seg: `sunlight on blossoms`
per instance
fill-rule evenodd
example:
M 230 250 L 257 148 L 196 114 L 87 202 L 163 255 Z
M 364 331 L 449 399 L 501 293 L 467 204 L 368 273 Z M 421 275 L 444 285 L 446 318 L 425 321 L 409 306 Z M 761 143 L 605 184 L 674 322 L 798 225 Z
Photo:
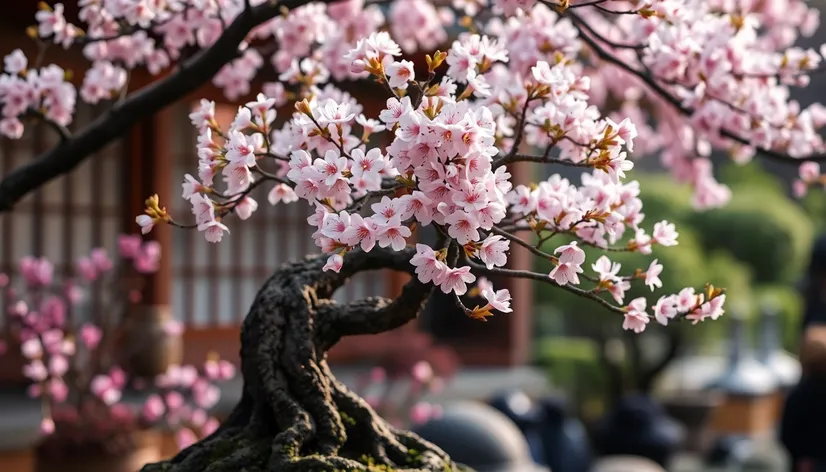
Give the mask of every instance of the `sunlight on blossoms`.
M 80 2 L 79 27 L 66 20 L 63 5 L 42 6 L 29 33 L 42 45 L 79 46 L 92 64 L 79 81 L 55 64 L 44 65 L 17 50 L 6 57 L 0 83 L 0 134 L 17 139 L 24 133 L 24 119 L 42 120 L 67 139 L 77 98 L 89 103 L 128 100 L 129 73 L 140 66 L 152 74 L 175 73 L 193 48 L 212 52 L 230 31 L 245 38 L 234 55 L 209 75 L 228 99 L 241 103 L 233 123 L 222 127 L 215 120 L 215 103 L 205 100 L 189 115 L 198 133 L 198 162 L 184 180 L 181 196 L 191 202 L 194 224 L 175 221 L 155 195 L 146 200 L 146 212 L 135 220 L 145 234 L 162 222 L 199 229 L 214 244 L 230 236 L 229 214 L 248 220 L 260 205 L 308 201 L 315 209 L 308 219 L 317 246 L 329 257 L 324 270 L 341 271 L 351 251 L 407 251 L 419 280 L 453 296 L 466 315 L 479 319 L 512 309 L 509 292 L 480 286 L 482 276 L 506 276 L 537 280 L 586 297 L 623 316 L 623 327 L 641 333 L 651 320 L 664 325 L 677 317 L 697 322 L 722 315 L 725 292 L 712 286 L 626 301 L 625 293 L 636 283 L 656 291 L 662 287 L 658 250 L 678 244 L 678 228 L 667 221 L 645 221 L 638 184 L 627 175 L 637 159 L 656 156 L 678 182 L 693 188 L 693 204 L 699 211 L 726 205 L 732 190 L 716 180 L 711 152 L 723 152 L 739 164 L 760 156 L 800 167 L 793 191 L 799 196 L 826 184 L 821 168 L 826 146 L 819 132 L 826 123 L 826 109 L 818 103 L 805 107 L 790 97 L 793 88 L 808 86 L 811 74 L 820 70 L 824 51 L 796 47 L 798 36 L 811 36 L 819 25 L 819 13 L 800 0 L 748 3 L 698 0 L 609 1 L 605 0 L 460 0 L 437 4 L 422 0 L 396 0 L 388 6 L 363 0 L 348 0 L 331 4 L 297 2 L 292 9 L 261 0 L 177 1 L 167 2 Z M 512 182 L 511 167 L 519 162 L 582 168 L 575 182 L 555 174 L 540 183 Z M 368 80 L 387 94 L 384 109 L 369 114 L 355 98 L 329 82 Z M 548 274 L 516 269 L 507 264 L 515 245 L 552 265 Z M 652 254 L 649 267 L 622 267 L 609 257 L 615 250 Z M 416 244 L 417 228 L 433 226 L 439 238 L 435 245 Z M 253 79 L 270 67 L 278 80 L 254 89 Z M 250 196 L 259 185 L 267 189 L 266 203 Z M 466 306 L 471 293 L 484 294 L 479 306 Z M 294 110 L 277 122 L 276 110 L 293 104 Z M 429 52 L 423 64 L 416 52 Z

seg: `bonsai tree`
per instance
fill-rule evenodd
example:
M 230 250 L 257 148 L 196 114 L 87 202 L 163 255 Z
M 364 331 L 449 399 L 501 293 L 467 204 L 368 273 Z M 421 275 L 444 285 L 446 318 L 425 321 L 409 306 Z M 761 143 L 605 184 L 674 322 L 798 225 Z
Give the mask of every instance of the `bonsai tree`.
M 81 47 L 92 63 L 79 90 L 86 102 L 115 100 L 111 109 L 75 135 L 68 132 L 77 92 L 58 65 L 32 64 L 18 51 L 5 58 L 2 133 L 13 138 L 22 134 L 24 116 L 43 121 L 63 137 L 61 144 L 5 176 L 0 184 L 0 208 L 9 209 L 26 193 L 70 169 L 138 122 L 211 80 L 232 100 L 249 94 L 254 77 L 270 63 L 279 75 L 277 83 L 266 83 L 253 101 L 243 100 L 233 123 L 221 128 L 214 118 L 214 104 L 205 100 L 190 116 L 199 133 L 197 177 L 187 176 L 182 195 L 192 203 L 194 221 L 168 213 L 155 196 L 136 220 L 146 234 L 162 222 L 197 229 L 216 244 L 227 236 L 232 213 L 244 220 L 260 205 L 248 196 L 253 188 L 268 185 L 272 205 L 305 199 L 316 208 L 307 223 L 317 228 L 314 239 L 324 254 L 283 266 L 262 286 L 241 328 L 243 396 L 231 415 L 217 430 L 168 461 L 144 467 L 146 471 L 217 471 L 452 470 L 456 465 L 440 448 L 386 422 L 364 401 L 334 378 L 325 360 L 325 352 L 344 336 L 383 332 L 411 321 L 434 288 L 450 295 L 462 313 L 479 320 L 512 310 L 509 292 L 486 283 L 476 287 L 486 301 L 468 305 L 464 296 L 480 276 L 528 278 L 582 296 L 610 310 L 626 330 L 641 333 L 650 322 L 665 324 L 681 318 L 696 323 L 723 315 L 724 291 L 711 285 L 685 288 L 649 303 L 645 297 L 625 299 L 626 286 L 643 284 L 657 290 L 663 266 L 656 261 L 623 274 L 613 270 L 610 259 L 586 274 L 583 245 L 605 252 L 651 252 L 677 243 L 678 231 L 669 221 L 644 221 L 638 184 L 625 178 L 634 165 L 628 153 L 659 154 L 678 180 L 691 183 L 695 208 L 724 206 L 731 191 L 715 180 L 707 155 L 713 147 L 729 151 L 739 162 L 758 154 L 801 166 L 801 180 L 811 187 L 824 180 L 817 166 L 824 144 L 816 131 L 826 116 L 819 104 L 803 110 L 787 98 L 789 85 L 804 85 L 821 60 L 819 53 L 790 47 L 798 31 L 813 32 L 818 16 L 801 1 L 789 1 L 781 14 L 772 1 L 742 6 L 697 0 L 642 2 L 501 0 L 456 2 L 451 8 L 419 0 L 396 0 L 385 6 L 356 0 L 329 2 L 250 0 L 80 1 L 79 26 L 65 19 L 62 5 L 42 8 L 31 34 L 44 43 Z M 340 305 L 330 297 L 358 271 L 399 270 L 414 276 L 396 299 L 370 298 Z M 512 183 L 509 170 L 522 162 L 583 168 L 581 186 L 556 176 L 537 184 Z M 387 106 L 376 116 L 365 116 L 357 101 L 330 83 L 355 79 L 376 81 L 387 92 Z M 547 274 L 507 266 L 507 254 L 515 245 L 554 265 Z M 129 71 L 139 66 L 165 75 L 130 95 L 126 86 Z M 440 236 L 435 245 L 411 245 L 415 227 L 432 224 Z M 296 110 L 282 128 L 274 129 L 275 107 L 293 102 Z M 428 53 L 418 68 L 410 58 L 417 49 Z M 370 144 L 373 137 L 391 139 L 387 147 Z M 575 238 L 567 244 L 551 243 L 561 236 Z M 618 111 L 603 117 L 600 105 Z

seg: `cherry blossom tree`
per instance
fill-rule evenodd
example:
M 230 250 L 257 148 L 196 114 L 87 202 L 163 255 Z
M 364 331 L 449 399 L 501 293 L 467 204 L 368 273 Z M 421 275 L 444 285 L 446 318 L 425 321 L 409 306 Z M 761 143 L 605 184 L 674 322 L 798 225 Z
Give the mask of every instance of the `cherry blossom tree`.
M 594 301 L 615 312 L 624 329 L 641 334 L 650 323 L 715 320 L 723 314 L 724 290 L 710 285 L 626 301 L 625 292 L 635 283 L 658 290 L 663 269 L 653 252 L 678 244 L 678 229 L 668 221 L 645 222 L 638 184 L 626 178 L 636 156 L 657 155 L 678 182 L 691 184 L 698 210 L 725 205 L 731 191 L 715 180 L 709 154 L 716 149 L 743 163 L 758 155 L 800 166 L 797 194 L 826 183 L 818 163 L 826 159 L 819 131 L 826 121 L 826 108 L 818 104 L 805 108 L 789 98 L 790 88 L 805 86 L 819 67 L 823 52 L 794 47 L 799 32 L 810 36 L 818 26 L 818 13 L 800 0 L 758 1 L 676 0 L 456 0 L 450 5 L 421 0 L 310 2 L 298 0 L 79 0 L 81 26 L 66 21 L 61 4 L 40 9 L 32 36 L 63 47 L 80 46 L 91 63 L 78 92 L 85 102 L 113 101 L 111 109 L 74 136 L 67 131 L 78 94 L 58 65 L 33 64 L 18 50 L 8 56 L 0 83 L 1 133 L 14 139 L 24 132 L 22 118 L 35 118 L 50 126 L 64 138 L 56 147 L 4 177 L 0 184 L 0 209 L 8 209 L 26 193 L 70 169 L 131 126 L 211 80 L 232 101 L 249 95 L 228 127 L 215 121 L 215 104 L 204 99 L 190 117 L 199 134 L 197 169 L 183 181 L 182 197 L 191 202 L 193 217 L 170 215 L 154 195 L 136 221 L 147 234 L 159 223 L 197 229 L 212 243 L 231 237 L 232 214 L 245 221 L 258 207 L 251 190 L 267 185 L 269 204 L 286 204 L 304 199 L 316 210 L 307 218 L 322 253 L 279 268 L 258 293 L 241 329 L 243 398 L 221 428 L 168 461 L 145 467 L 146 471 L 276 470 L 281 471 L 456 470 L 457 465 L 436 446 L 386 422 L 363 400 L 333 377 L 324 355 L 343 336 L 384 332 L 412 321 L 433 289 L 449 294 L 464 314 L 479 320 L 512 310 L 509 291 L 493 287 L 486 277 L 515 277 L 550 284 Z M 413 275 L 396 299 L 369 298 L 341 305 L 330 298 L 355 273 L 384 268 Z M 555 175 L 540 183 L 512 183 L 510 169 L 525 162 L 582 168 L 579 184 Z M 352 80 L 377 82 L 387 94 L 386 107 L 376 116 L 368 116 L 357 100 L 332 84 Z M 554 264 L 549 274 L 509 266 L 507 255 L 515 245 Z M 648 268 L 622 268 L 609 257 L 616 250 L 652 254 Z M 164 76 L 141 90 L 126 94 L 129 72 L 139 67 Z M 430 225 L 439 237 L 434 245 L 415 244 L 415 230 Z M 283 126 L 276 126 L 276 108 L 291 104 L 295 107 Z M 273 68 L 279 81 L 252 86 L 254 78 Z M 587 262 L 582 246 L 600 248 L 602 256 Z M 416 51 L 426 52 L 424 65 L 409 60 Z M 389 146 L 371 144 L 386 137 Z

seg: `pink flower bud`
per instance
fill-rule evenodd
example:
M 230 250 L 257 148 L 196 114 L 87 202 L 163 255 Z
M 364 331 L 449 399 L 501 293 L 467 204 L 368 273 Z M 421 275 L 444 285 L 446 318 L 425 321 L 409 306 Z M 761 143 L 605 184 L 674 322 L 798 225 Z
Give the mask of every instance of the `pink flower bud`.
M 0 288 L 4 288 L 8 286 L 10 282 L 9 276 L 5 273 L 0 272 Z
M 39 398 L 42 393 L 42 389 L 40 384 L 30 384 L 27 388 L 27 395 L 32 398 Z

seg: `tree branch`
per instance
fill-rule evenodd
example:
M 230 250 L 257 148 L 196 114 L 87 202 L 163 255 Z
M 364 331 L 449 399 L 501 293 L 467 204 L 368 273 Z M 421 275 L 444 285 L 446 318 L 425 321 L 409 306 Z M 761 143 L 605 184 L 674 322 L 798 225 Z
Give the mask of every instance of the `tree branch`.
M 278 15 L 283 7 L 291 9 L 307 4 L 309 0 L 285 0 L 281 2 L 267 2 L 244 11 L 234 20 L 213 45 L 179 64 L 179 70 L 166 77 L 143 88 L 117 103 L 78 133 L 30 162 L 11 171 L 0 182 L 0 212 L 11 210 L 15 203 L 30 192 L 56 177 L 71 171 L 87 158 L 114 140 L 123 135 L 134 125 L 194 91 L 209 81 L 226 64 L 236 57 L 240 45 L 252 29 Z
M 692 116 L 695 111 L 682 105 L 682 103 L 657 82 L 655 78 L 636 69 L 614 56 L 598 45 L 594 39 L 582 30 L 590 30 L 590 28 L 579 16 L 572 12 L 564 13 L 571 19 L 580 32 L 580 37 L 596 54 L 599 58 L 613 65 L 638 78 L 648 86 L 654 93 L 672 106 L 680 113 L 686 116 Z M 800 164 L 807 161 L 826 162 L 826 154 L 811 155 L 797 158 L 784 153 L 754 145 L 751 141 L 728 130 L 720 128 L 720 135 L 743 145 L 752 146 L 761 154 L 769 158 L 783 162 Z

